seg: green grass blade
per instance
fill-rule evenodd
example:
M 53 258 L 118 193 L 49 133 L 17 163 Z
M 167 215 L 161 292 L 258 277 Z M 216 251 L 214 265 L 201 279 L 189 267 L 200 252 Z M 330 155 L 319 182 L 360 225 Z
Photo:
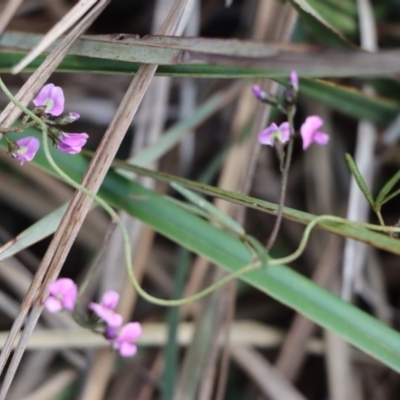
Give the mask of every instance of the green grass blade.
M 385 126 L 399 114 L 400 106 L 398 102 L 377 96 L 373 96 L 367 95 L 357 89 L 326 81 L 309 79 L 303 78 L 300 82 L 301 95 L 307 96 L 317 100 L 347 115 L 357 119 L 363 119 Z
M 347 153 L 345 156 L 346 161 L 349 168 L 351 172 L 354 177 L 359 188 L 373 209 L 375 208 L 375 203 L 371 193 L 357 165 L 351 155 Z
M 276 204 L 234 192 L 228 191 L 201 183 L 196 182 L 157 171 L 150 170 L 132 165 L 130 165 L 122 161 L 114 161 L 114 167 L 136 172 L 141 175 L 150 177 L 154 179 L 169 183 L 176 182 L 194 191 L 226 200 L 230 202 L 261 211 L 275 214 L 278 208 Z M 331 222 L 321 222 L 318 226 L 328 231 L 350 238 L 361 241 L 392 253 L 400 255 L 400 240 L 353 225 L 351 222 L 345 223 Z M 303 224 L 307 224 L 315 218 L 315 215 L 285 207 L 283 213 L 284 217 Z
M 388 196 L 390 192 L 399 181 L 400 179 L 400 169 L 382 188 L 377 196 L 376 201 L 376 206 L 379 207 L 394 197 L 393 195 Z M 396 194 L 394 195 L 397 195 L 397 191 Z
M 400 194 L 400 189 L 397 190 L 386 197 L 384 199 L 381 203 L 380 205 L 382 205 L 386 203 L 396 197 Z
M 338 298 L 286 266 L 273 266 L 252 272 L 241 278 L 258 289 L 299 312 L 324 327 L 333 331 L 357 347 L 399 372 L 400 372 L 400 335 L 374 318 Z M 149 225 L 159 232 L 187 249 L 203 256 L 231 272 L 235 271 L 250 262 L 250 256 L 244 244 L 238 239 L 222 231 L 200 218 L 167 201 L 156 193 L 126 179 L 111 170 L 105 180 L 99 194 L 114 206 L 123 209 L 131 215 Z M 76 180 L 80 180 L 88 162 L 84 157 L 55 153 L 59 165 Z M 42 153 L 38 153 L 34 161 L 46 170 L 51 171 Z
M 328 23 L 312 5 L 306 0 L 289 0 L 299 13 L 300 17 L 304 20 L 305 24 L 310 27 L 310 28 L 317 37 L 323 37 L 323 39 L 333 45 L 336 45 L 342 47 L 354 47 L 354 45 L 343 36 L 338 30 Z
M 248 274 L 243 279 L 247 282 L 308 317 L 328 329 L 332 330 L 350 342 L 400 372 L 400 335 L 363 312 L 341 300 L 285 266 L 274 266 Z M 121 208 L 172 240 L 222 266 L 229 271 L 234 271 L 251 261 L 245 245 L 238 239 L 227 234 L 194 215 L 183 210 L 171 203 L 165 201 L 163 197 L 135 183 L 127 180 L 111 171 L 107 176 L 100 194 L 113 205 Z M 88 164 L 84 157 L 75 157 L 71 164 L 71 156 L 58 153 L 57 158 L 62 167 L 78 180 Z M 49 168 L 41 153 L 35 159 L 45 169 Z
M 173 398 L 173 394 L 176 383 L 177 374 L 179 367 L 179 348 L 176 337 L 180 318 L 180 307 L 172 307 L 169 311 L 167 320 L 169 328 L 168 339 L 165 350 L 165 355 L 164 370 L 162 380 L 161 400 L 169 400 Z M 185 280 L 187 273 L 190 260 L 190 254 L 186 249 L 180 248 L 178 256 L 177 268 L 174 279 L 174 285 L 173 298 L 179 298 L 183 295 Z
M 15 237 L 12 242 L 4 246 L 0 247 L 0 262 L 11 257 L 19 252 L 35 243 L 36 243 L 54 233 L 58 226 L 68 206 L 64 205 L 47 215 Z
M 69 54 L 60 66 L 59 70 L 125 73 L 135 72 L 141 62 L 160 65 L 159 72 L 183 76 L 187 75 L 228 77 L 247 76 L 283 77 L 288 75 L 294 68 L 301 76 L 314 77 L 386 76 L 400 73 L 400 68 L 398 64 L 399 50 L 385 50 L 374 53 L 363 52 L 358 49 L 335 50 L 317 49 L 313 46 L 293 44 L 267 43 L 246 40 L 234 39 L 159 37 L 151 36 L 141 39 L 129 37 L 117 41 L 108 35 L 83 37 L 71 50 Z M 42 36 L 12 32 L 7 32 L 0 39 L 2 56 L 0 60 L 0 70 L 8 70 L 15 61 L 29 51 Z M 43 56 L 26 70 L 32 70 L 43 60 Z

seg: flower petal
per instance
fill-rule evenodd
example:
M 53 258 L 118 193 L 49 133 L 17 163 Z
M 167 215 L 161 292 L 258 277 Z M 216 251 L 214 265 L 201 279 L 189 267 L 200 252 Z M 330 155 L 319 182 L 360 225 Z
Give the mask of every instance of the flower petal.
M 266 145 L 273 146 L 274 143 L 272 135 L 278 131 L 280 131 L 279 130 L 278 126 L 274 123 L 271 124 L 271 125 L 259 133 L 258 138 L 258 140 L 261 144 Z
M 137 352 L 137 346 L 131 343 L 125 342 L 124 342 L 119 345 L 118 350 L 119 354 L 123 357 L 130 357 L 134 356 Z
M 115 309 L 118 303 L 120 295 L 115 291 L 112 290 L 105 292 L 102 297 L 101 304 L 101 305 L 109 309 Z
M 262 100 L 264 97 L 263 91 L 260 86 L 256 85 L 253 85 L 252 88 L 252 92 L 253 94 L 257 99 Z
M 59 301 L 61 306 L 71 312 L 74 308 L 77 297 L 78 292 L 76 284 L 72 280 L 68 278 L 60 278 L 52 283 L 48 286 L 48 290 L 50 294 L 49 300 L 52 297 L 54 297 Z
M 63 132 L 63 136 L 60 139 L 60 141 L 57 147 L 58 150 L 69 154 L 76 154 L 80 152 L 82 148 L 86 143 L 89 136 L 87 133 L 69 133 Z
M 89 305 L 89 309 L 90 309 L 102 320 L 108 325 L 106 326 L 114 327 L 118 327 L 122 325 L 123 321 L 123 317 L 119 314 L 99 304 L 95 303 L 90 303 Z
M 128 323 L 124 326 L 123 326 L 117 339 L 118 342 L 129 341 L 133 341 L 140 337 L 142 333 L 142 331 L 141 324 L 137 322 L 134 323 L 130 322 L 132 323 Z
M 77 287 L 74 283 L 74 286 L 71 286 L 68 291 L 64 293 L 62 303 L 64 308 L 70 311 L 74 309 L 78 293 Z
M 50 294 L 55 295 L 68 293 L 71 289 L 75 287 L 76 289 L 76 284 L 69 278 L 60 278 L 53 282 L 48 286 L 48 290 Z
M 314 135 L 313 141 L 318 144 L 321 145 L 325 145 L 329 142 L 330 138 L 328 134 L 321 132 L 317 131 Z
M 22 165 L 24 161 L 31 161 L 35 156 L 40 146 L 40 140 L 33 136 L 29 136 L 18 140 L 16 142 L 19 147 L 15 155 L 16 158 L 21 161 L 21 165 Z
M 56 116 L 58 116 L 62 114 L 64 110 L 64 104 L 65 100 L 62 88 L 50 83 L 44 86 L 40 91 L 33 101 L 36 106 L 46 106 L 46 113 Z
M 320 117 L 316 115 L 311 116 L 307 117 L 301 128 L 302 131 L 302 129 L 306 131 L 306 133 L 311 132 L 309 131 L 314 132 L 321 128 L 324 123 L 324 120 Z
M 44 305 L 47 310 L 52 313 L 56 313 L 60 311 L 62 309 L 62 305 L 61 302 L 57 299 L 53 297 L 49 297 L 44 301 Z
M 309 116 L 302 125 L 300 129 L 300 131 L 303 141 L 303 150 L 306 150 L 311 144 L 314 140 L 314 135 L 323 124 L 324 122 L 322 118 L 318 116 Z
M 299 80 L 298 75 L 296 71 L 291 71 L 290 78 L 290 82 L 294 89 L 297 91 L 299 90 Z
M 291 131 L 289 122 L 283 122 L 279 127 L 280 132 L 281 130 L 282 136 L 281 142 L 284 143 L 288 142 L 290 138 Z

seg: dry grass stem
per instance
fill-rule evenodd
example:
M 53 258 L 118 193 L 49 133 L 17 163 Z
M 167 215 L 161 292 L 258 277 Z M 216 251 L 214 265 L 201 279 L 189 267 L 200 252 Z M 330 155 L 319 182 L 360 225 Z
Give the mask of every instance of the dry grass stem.
M 98 0 L 79 0 L 79 2 L 43 37 L 39 44 L 34 47 L 20 62 L 11 69 L 11 74 L 16 74 L 20 72 L 34 60 L 38 56 L 44 51 L 62 35 L 82 18 Z
M 237 364 L 238 364 L 246 371 L 262 392 L 268 399 L 275 400 L 306 400 L 306 398 L 298 391 L 280 374 L 278 370 L 273 367 L 270 363 L 255 350 L 245 347 L 236 346 L 231 348 L 231 354 Z
M 20 5 L 22 4 L 23 0 L 8 0 L 7 3 L 1 12 L 0 17 L 0 35 L 3 33 L 8 24 L 11 20 L 17 11 Z

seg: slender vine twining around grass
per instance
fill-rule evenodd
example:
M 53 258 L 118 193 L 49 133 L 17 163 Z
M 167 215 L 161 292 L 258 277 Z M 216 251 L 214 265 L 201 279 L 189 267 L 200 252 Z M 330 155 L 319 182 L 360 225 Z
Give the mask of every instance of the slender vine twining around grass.
M 58 166 L 51 154 L 49 147 L 47 125 L 13 96 L 0 77 L 0 87 L 13 104 L 14 104 L 27 116 L 37 123 L 42 133 L 45 157 L 56 173 L 67 183 L 79 191 L 90 197 L 107 212 L 120 229 L 123 237 L 125 261 L 127 272 L 133 286 L 140 296 L 152 303 L 163 306 L 181 306 L 200 299 L 214 291 L 230 281 L 241 277 L 249 272 L 262 269 L 265 267 L 286 264 L 292 262 L 301 256 L 307 244 L 311 232 L 316 225 L 325 222 L 334 222 L 344 224 L 350 224 L 350 222 L 342 218 L 328 215 L 318 216 L 308 223 L 303 233 L 302 238 L 298 247 L 292 254 L 281 258 L 273 259 L 268 258 L 266 262 L 262 262 L 258 259 L 240 268 L 227 276 L 195 294 L 181 299 L 166 300 L 151 295 L 144 290 L 140 285 L 133 271 L 131 259 L 131 247 L 129 237 L 127 230 L 121 221 L 116 211 L 103 199 L 74 180 Z M 396 233 L 400 232 L 400 228 L 391 228 L 368 224 L 355 223 L 356 224 L 373 230 Z

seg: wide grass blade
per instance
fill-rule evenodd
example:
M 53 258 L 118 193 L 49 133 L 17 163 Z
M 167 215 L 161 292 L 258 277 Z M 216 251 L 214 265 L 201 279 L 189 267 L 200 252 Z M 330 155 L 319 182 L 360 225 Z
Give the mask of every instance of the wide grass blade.
M 351 343 L 392 368 L 400 372 L 400 335 L 374 318 L 336 297 L 286 266 L 279 265 L 257 270 L 242 277 L 248 283 L 306 316 L 320 325 L 335 332 Z M 121 208 L 150 226 L 160 233 L 186 248 L 202 256 L 232 272 L 251 262 L 251 257 L 245 245 L 238 239 L 220 230 L 201 218 L 182 209 L 178 206 L 165 200 L 162 196 L 122 177 L 110 170 L 100 191 L 100 195 L 116 207 Z M 70 155 L 57 154 L 58 163 L 73 177 L 79 181 L 88 161 L 82 156 L 75 156 L 72 163 Z M 49 170 L 48 164 L 41 153 L 35 159 L 41 167 Z M 397 245 L 397 253 L 400 254 L 400 246 L 398 240 L 386 238 L 393 248 Z M 375 233 L 366 231 L 367 236 Z M 337 227 L 340 232 L 343 227 Z

